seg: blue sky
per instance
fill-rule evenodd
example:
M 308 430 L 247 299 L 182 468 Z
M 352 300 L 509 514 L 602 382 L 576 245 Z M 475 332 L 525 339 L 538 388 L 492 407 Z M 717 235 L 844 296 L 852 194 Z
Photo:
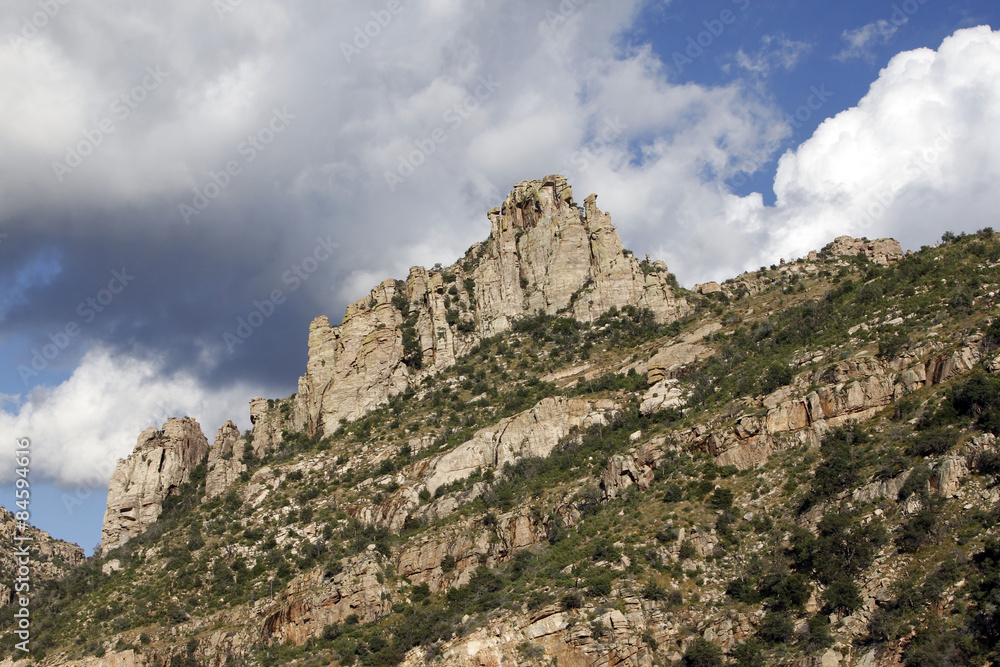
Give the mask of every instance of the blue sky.
M 210 442 L 226 418 L 247 429 L 249 399 L 291 395 L 305 366 L 308 323 L 320 314 L 339 322 L 346 306 L 386 277 L 404 278 L 410 266 L 452 262 L 489 231 L 486 215 L 518 181 L 564 172 L 581 199 L 595 191 L 630 249 L 663 258 L 686 286 L 802 255 L 841 234 L 897 237 L 908 249 L 935 242 L 945 230 L 968 231 L 995 224 L 1000 156 L 1000 6 L 984 0 L 826 3 L 752 0 L 701 2 L 558 0 L 366 2 L 182 0 L 170 3 L 75 0 L 46 15 L 37 0 L 9 0 L 0 11 L 0 328 L 0 425 L 7 437 L 32 439 L 33 522 L 91 550 L 99 539 L 108 477 L 144 428 L 184 414 L 197 418 Z M 277 290 L 284 298 L 246 339 L 232 343 L 237 327 Z M 0 505 L 13 505 L 13 458 L 0 467 Z

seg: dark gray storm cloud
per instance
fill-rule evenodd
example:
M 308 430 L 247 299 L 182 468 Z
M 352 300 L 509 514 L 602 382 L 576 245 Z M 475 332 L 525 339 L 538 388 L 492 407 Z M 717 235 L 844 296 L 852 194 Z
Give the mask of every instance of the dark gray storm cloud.
M 338 322 L 347 305 L 386 277 L 405 277 L 410 266 L 451 262 L 489 233 L 485 215 L 518 180 L 568 173 L 580 199 L 596 191 L 630 247 L 665 258 L 685 284 L 773 261 L 776 250 L 800 250 L 803 229 L 825 199 L 824 177 L 856 158 L 849 141 L 843 157 L 809 142 L 781 163 L 779 188 L 791 198 L 770 209 L 756 196 L 736 198 L 722 185 L 740 165 L 766 163 L 789 129 L 774 105 L 738 82 L 714 87 L 673 84 L 653 50 L 626 38 L 640 2 L 434 0 L 353 3 L 204 0 L 141 4 L 123 0 L 11 0 L 0 12 L 0 153 L 0 333 L 8 366 L 0 371 L 4 394 L 21 394 L 0 416 L 3 429 L 33 433 L 39 444 L 38 473 L 71 482 L 88 461 L 110 461 L 129 452 L 140 429 L 175 413 L 198 416 L 210 439 L 225 417 L 248 426 L 246 401 L 254 395 L 287 396 L 304 368 L 308 322 L 319 314 Z M 939 61 L 986 71 L 993 64 L 988 30 L 975 59 L 945 54 Z M 47 348 L 46 368 L 23 382 L 17 368 Z M 890 90 L 883 110 L 855 119 L 861 128 L 892 116 Z M 940 93 L 929 74 L 926 90 Z

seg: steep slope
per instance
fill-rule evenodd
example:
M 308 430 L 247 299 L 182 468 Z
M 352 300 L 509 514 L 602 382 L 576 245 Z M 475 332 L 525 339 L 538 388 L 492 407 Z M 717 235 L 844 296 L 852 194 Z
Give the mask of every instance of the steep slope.
M 189 418 L 170 418 L 160 430 L 150 427 L 140 435 L 132 455 L 119 461 L 109 483 L 108 505 L 102 530 L 101 552 L 105 553 L 142 533 L 158 519 L 165 499 L 176 493 L 181 485 L 189 480 L 193 471 L 203 460 L 208 452 L 208 443 L 197 422 Z
M 509 330 L 514 319 L 538 312 L 568 315 L 589 323 L 611 308 L 633 305 L 651 310 L 659 322 L 673 322 L 691 311 L 685 300 L 674 295 L 676 284 L 663 263 L 641 263 L 624 249 L 608 214 L 596 208 L 596 195 L 588 196 L 582 209 L 574 203 L 571 188 L 563 176 L 548 176 L 542 180 L 519 182 L 500 207 L 489 212 L 491 233 L 487 242 L 471 247 L 462 261 L 446 268 L 428 270 L 415 266 L 405 281 L 387 280 L 349 308 L 341 326 L 332 327 L 326 317 L 319 317 L 310 326 L 308 371 L 300 380 L 295 406 L 295 428 L 328 435 L 337 429 L 341 419 L 355 420 L 394 395 L 453 364 L 481 340 Z
M 77 545 L 53 538 L 48 533 L 25 523 L 25 531 L 18 530 L 19 523 L 10 511 L 0 507 L 0 571 L 0 607 L 7 607 L 13 605 L 15 600 L 15 581 L 17 577 L 18 567 L 25 558 L 18 553 L 23 545 L 29 552 L 30 583 L 36 585 L 41 582 L 60 578 L 84 561 L 84 550 Z M 15 540 L 15 536 L 23 536 L 29 539 L 19 542 Z
M 988 664 L 999 659 L 996 603 L 1000 581 L 1000 376 L 1000 238 L 986 230 L 905 255 L 893 240 L 840 239 L 808 257 L 746 274 L 696 293 L 672 292 L 691 312 L 679 319 L 642 307 L 641 300 L 595 313 L 558 306 L 566 289 L 535 272 L 555 310 L 511 310 L 501 332 L 469 331 L 476 341 L 432 373 L 403 363 L 403 382 L 349 421 L 317 430 L 299 417 L 298 398 L 251 402 L 254 433 L 246 440 L 229 424 L 173 490 L 150 528 L 42 588 L 36 607 L 45 624 L 36 660 L 45 665 L 552 665 L 867 665 Z M 392 282 L 383 284 L 389 308 L 354 304 L 387 320 L 380 335 L 408 309 Z M 537 206 L 561 208 L 558 188 L 541 183 Z M 532 244 L 519 248 L 520 258 L 557 256 Z M 367 379 L 393 383 L 387 364 Z M 458 320 L 488 326 L 469 307 Z

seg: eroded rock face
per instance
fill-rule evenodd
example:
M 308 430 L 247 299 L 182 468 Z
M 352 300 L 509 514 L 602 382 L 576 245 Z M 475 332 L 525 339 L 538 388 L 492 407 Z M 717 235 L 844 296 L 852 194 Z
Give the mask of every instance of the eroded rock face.
M 292 580 L 281 607 L 267 613 L 261 627 L 261 639 L 265 641 L 274 640 L 295 645 L 303 644 L 311 637 L 319 636 L 327 625 L 342 623 L 348 616 L 356 615 L 361 623 L 376 621 L 391 610 L 391 589 L 385 585 L 384 558 L 372 545 L 367 551 L 350 559 L 343 571 L 329 579 L 321 569 Z
M 55 579 L 67 573 L 70 569 L 84 561 L 84 550 L 75 544 L 54 538 L 45 531 L 28 525 L 23 533 L 18 531 L 18 522 L 13 514 L 5 508 L 0 507 L 0 567 L 5 572 L 16 572 L 19 564 L 19 557 L 16 553 L 21 545 L 14 540 L 15 536 L 26 536 L 30 538 L 30 544 L 32 576 L 36 581 Z M 12 605 L 15 599 L 14 582 L 12 578 L 0 582 L 0 608 Z
M 101 552 L 106 553 L 141 533 L 159 517 L 163 501 L 189 479 L 194 468 L 205 459 L 209 447 L 198 423 L 193 418 L 169 418 L 161 430 L 150 427 L 140 435 L 133 453 L 127 458 L 119 461 L 109 483 L 108 505 L 102 530 Z
M 740 469 L 753 468 L 765 462 L 771 454 L 790 445 L 816 446 L 826 431 L 852 420 L 865 421 L 912 391 L 947 381 L 972 369 L 981 357 L 980 338 L 974 335 L 966 338 L 962 346 L 952 351 L 926 349 L 886 360 L 865 356 L 838 362 L 816 372 L 800 374 L 793 384 L 781 387 L 759 401 L 763 413 L 739 415 L 733 425 L 714 422 L 698 425 L 679 435 L 678 444 L 686 449 L 709 452 L 718 465 L 733 465 Z M 602 490 L 606 498 L 612 498 L 632 484 L 647 485 L 667 444 L 663 439 L 647 443 L 633 451 L 613 457 L 602 477 Z M 990 449 L 993 442 L 981 438 L 973 452 L 948 456 L 936 463 L 929 489 L 944 496 L 954 496 L 978 456 L 976 452 Z M 862 487 L 856 491 L 858 501 L 894 496 L 907 478 L 905 474 L 895 479 Z M 650 399 L 654 389 L 669 389 L 669 380 L 660 380 L 644 398 Z
M 734 465 L 742 469 L 757 466 L 782 445 L 776 438 L 787 434 L 802 444 L 816 444 L 827 429 L 842 425 L 851 420 L 865 421 L 900 398 L 922 387 L 940 384 L 972 369 L 980 357 L 979 340 L 970 336 L 960 349 L 924 357 L 916 353 L 887 360 L 864 357 L 839 362 L 813 374 L 800 376 L 797 384 L 780 388 L 762 400 L 767 412 L 763 417 L 748 415 L 739 418 L 732 430 L 694 429 L 689 435 L 689 442 L 695 447 L 711 452 L 719 465 Z M 804 392 L 801 386 L 820 385 L 815 391 Z
M 358 516 L 362 521 L 400 530 L 410 513 L 423 520 L 435 520 L 448 515 L 458 507 L 454 499 L 446 498 L 421 508 L 421 512 L 415 512 L 420 491 L 425 489 L 433 495 L 439 488 L 467 478 L 477 471 L 485 472 L 502 469 L 504 465 L 524 458 L 549 456 L 561 440 L 575 430 L 608 423 L 621 408 L 615 401 L 605 399 L 593 400 L 557 396 L 544 399 L 530 409 L 477 431 L 471 439 L 442 454 L 418 461 L 397 476 L 402 487 L 379 505 L 366 507 Z M 478 488 L 473 488 L 467 500 L 478 493 Z
M 641 263 L 624 249 L 608 214 L 596 208 L 596 195 L 588 196 L 582 208 L 573 201 L 572 190 L 562 175 L 518 183 L 500 207 L 489 212 L 492 233 L 486 242 L 474 245 L 460 262 L 446 268 L 412 268 L 406 281 L 385 280 L 363 299 L 350 306 L 341 325 L 332 327 L 327 317 L 316 317 L 309 330 L 309 357 L 306 374 L 300 378 L 293 423 L 314 433 L 332 434 L 343 420 L 355 420 L 425 377 L 451 365 L 484 337 L 507 331 L 516 319 L 537 312 L 568 314 L 583 321 L 592 321 L 611 308 L 632 305 L 650 309 L 661 322 L 671 322 L 691 312 L 686 300 L 675 297 L 666 265 L 660 262 Z
M 572 429 L 607 423 L 608 416 L 619 407 L 611 400 L 587 400 L 552 397 L 544 399 L 528 411 L 500 421 L 496 425 L 479 430 L 471 440 L 430 461 L 422 476 L 426 487 L 432 494 L 440 487 L 469 476 L 476 470 L 500 469 L 506 464 L 528 457 L 547 457 L 562 438 L 568 435 Z
M 245 447 L 245 443 L 236 425 L 232 421 L 228 421 L 220 428 L 213 446 L 208 452 L 207 473 L 205 488 L 205 498 L 209 499 L 226 491 L 228 487 L 236 481 L 241 473 L 246 469 L 246 465 L 242 463 Z
M 898 241 L 890 238 L 883 238 L 872 241 L 854 238 L 845 235 L 837 238 L 832 242 L 823 248 L 823 252 L 828 253 L 834 257 L 863 255 L 873 262 L 886 266 L 901 260 L 904 254 Z

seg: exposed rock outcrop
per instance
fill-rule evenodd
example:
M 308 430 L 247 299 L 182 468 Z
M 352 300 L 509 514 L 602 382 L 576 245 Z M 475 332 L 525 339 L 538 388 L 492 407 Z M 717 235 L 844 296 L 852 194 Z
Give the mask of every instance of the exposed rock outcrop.
M 226 491 L 229 486 L 235 482 L 246 467 L 242 460 L 245 448 L 245 443 L 236 425 L 231 421 L 227 420 L 219 430 L 214 444 L 208 452 L 207 473 L 205 487 L 205 498 L 209 499 Z
M 260 457 L 278 448 L 282 442 L 284 430 L 297 431 L 302 430 L 304 423 L 296 421 L 293 408 L 294 404 L 293 399 L 288 398 L 279 400 L 267 399 L 257 397 L 250 400 L 250 420 L 253 428 L 252 433 L 251 444 L 255 454 Z
M 151 426 L 140 435 L 133 453 L 127 458 L 119 461 L 109 483 L 108 502 L 102 530 L 101 552 L 106 553 L 141 533 L 159 517 L 164 499 L 177 491 L 178 487 L 189 479 L 194 468 L 205 459 L 209 447 L 199 425 L 193 418 L 169 418 L 160 431 Z
M 605 423 L 620 406 L 610 400 L 588 400 L 553 397 L 544 399 L 528 411 L 500 421 L 496 425 L 479 430 L 471 440 L 440 456 L 429 460 L 426 468 L 420 471 L 426 487 L 432 494 L 440 487 L 469 476 L 477 469 L 484 470 L 498 469 L 525 457 L 547 457 L 561 440 L 573 430 Z
M 460 262 L 446 268 L 412 268 L 406 281 L 385 280 L 363 299 L 349 306 L 341 326 L 331 326 L 327 317 L 316 317 L 309 331 L 309 358 L 305 375 L 300 378 L 294 418 L 295 426 L 326 434 L 332 433 L 342 420 L 355 420 L 426 376 L 451 365 L 483 338 L 508 330 L 515 319 L 540 311 L 550 314 L 565 313 L 584 321 L 592 321 L 611 308 L 632 305 L 650 309 L 661 322 L 673 321 L 691 312 L 686 300 L 675 295 L 670 274 L 663 262 L 640 262 L 623 247 L 608 214 L 597 209 L 595 195 L 588 196 L 582 208 L 573 201 L 572 190 L 562 175 L 518 183 L 501 206 L 489 212 L 492 233 L 486 242 L 474 245 Z
M 887 266 L 898 261 L 903 258 L 904 254 L 898 241 L 891 238 L 883 238 L 872 241 L 845 236 L 838 237 L 832 242 L 826 245 L 821 251 L 834 257 L 863 255 L 875 263 Z
M 18 531 L 18 522 L 13 514 L 5 508 L 0 507 L 0 572 L 6 574 L 0 582 L 0 607 L 10 606 L 14 601 L 14 576 L 19 564 L 19 557 L 15 552 L 19 550 L 22 543 L 15 541 L 15 536 L 23 536 L 30 539 L 23 542 L 30 551 L 31 575 L 35 582 L 59 578 L 84 560 L 84 549 L 74 544 L 54 538 L 46 532 L 26 523 L 23 531 Z
M 320 634 L 325 626 L 343 622 L 348 616 L 356 615 L 362 623 L 376 621 L 391 610 L 391 589 L 385 585 L 384 558 L 372 545 L 363 553 L 351 559 L 343 571 L 329 578 L 323 570 L 316 570 L 299 577 L 291 583 L 280 608 L 267 612 L 261 627 L 261 640 L 299 645 Z
M 609 399 L 591 400 L 557 396 L 544 399 L 530 409 L 477 431 L 471 439 L 442 454 L 418 461 L 397 475 L 403 486 L 380 505 L 367 507 L 359 516 L 363 521 L 399 530 L 411 513 L 422 520 L 442 519 L 459 507 L 450 498 L 428 505 L 415 512 L 420 491 L 425 489 L 433 495 L 440 488 L 467 478 L 476 472 L 498 470 L 523 458 L 549 456 L 561 440 L 576 430 L 608 423 L 622 407 Z M 478 492 L 474 488 L 466 502 Z

